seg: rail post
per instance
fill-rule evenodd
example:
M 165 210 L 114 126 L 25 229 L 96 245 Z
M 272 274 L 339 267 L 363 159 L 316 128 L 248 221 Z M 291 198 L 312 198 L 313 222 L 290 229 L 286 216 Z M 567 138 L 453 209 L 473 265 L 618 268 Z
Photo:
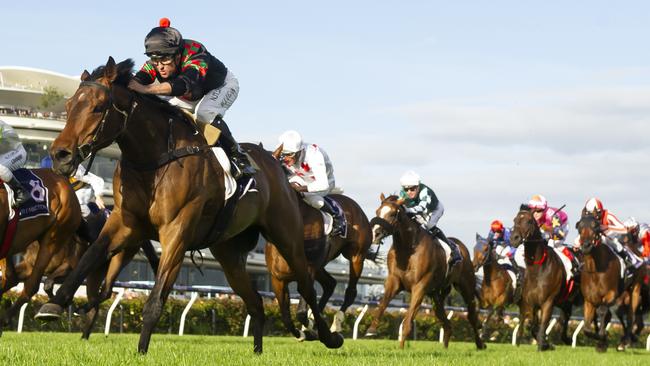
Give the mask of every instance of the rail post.
M 198 292 L 193 292 L 192 291 L 190 300 L 184 309 L 181 316 L 179 330 L 179 336 L 182 336 L 184 332 L 185 323 L 186 317 L 191 307 L 198 297 Z
M 123 297 L 125 290 L 124 288 L 118 288 L 117 291 L 117 295 L 115 299 L 109 309 L 107 314 L 105 326 L 105 336 L 108 336 L 110 331 L 110 326 L 113 312 Z

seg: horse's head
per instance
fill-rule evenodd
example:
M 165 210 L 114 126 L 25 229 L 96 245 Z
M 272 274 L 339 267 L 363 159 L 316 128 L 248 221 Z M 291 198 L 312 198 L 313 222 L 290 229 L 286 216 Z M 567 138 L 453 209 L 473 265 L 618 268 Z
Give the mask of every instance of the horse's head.
M 480 234 L 476 233 L 476 243 L 474 247 L 474 253 L 472 263 L 475 271 L 477 271 L 480 267 L 484 265 L 488 258 L 490 253 L 491 247 L 487 241 L 487 239 L 482 237 Z
M 372 244 L 378 244 L 386 237 L 392 235 L 397 225 L 400 212 L 403 211 L 403 206 L 404 200 L 394 195 L 387 197 L 386 198 L 383 193 L 380 196 L 381 203 L 380 207 L 376 210 L 376 217 L 371 220 L 373 238 L 372 239 Z
M 518 213 L 514 219 L 514 226 L 512 230 L 510 239 L 513 246 L 518 247 L 523 242 L 527 240 L 541 238 L 541 236 L 537 222 L 535 219 L 531 210 L 526 204 L 522 204 Z
M 125 88 L 130 79 L 133 66 L 133 61 L 129 59 L 118 64 L 110 57 L 106 65 L 95 69 L 92 75 L 85 70 L 81 77 L 82 82 L 74 95 L 66 102 L 67 120 L 66 125 L 52 145 L 50 153 L 52 157 L 54 171 L 65 176 L 70 176 L 75 172 L 79 164 L 98 151 L 114 142 L 121 133 L 125 130 L 128 117 L 134 106 L 131 92 Z M 116 88 L 115 85 L 121 85 L 123 88 Z
M 593 248 L 597 246 L 601 243 L 603 230 L 599 219 L 593 215 L 589 214 L 584 214 L 576 225 L 579 236 L 580 246 L 584 254 L 589 254 Z

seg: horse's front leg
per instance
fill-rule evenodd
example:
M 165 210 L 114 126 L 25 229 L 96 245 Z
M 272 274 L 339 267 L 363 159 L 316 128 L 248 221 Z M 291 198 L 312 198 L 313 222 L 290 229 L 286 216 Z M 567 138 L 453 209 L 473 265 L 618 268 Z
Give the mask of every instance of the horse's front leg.
M 546 335 L 546 330 L 550 321 L 552 315 L 553 305 L 553 298 L 546 300 L 541 306 L 541 314 L 539 324 L 539 329 L 537 329 L 537 333 L 538 351 L 552 350 L 553 346 L 548 342 Z
M 422 280 L 412 287 L 409 308 L 406 313 L 404 318 L 402 324 L 403 329 L 401 338 L 399 340 L 399 345 L 401 349 L 403 349 L 407 338 L 409 337 L 412 327 L 413 320 L 422 302 L 425 295 L 426 289 L 431 279 L 431 276 L 426 276 Z
M 381 300 L 379 306 L 376 311 L 370 326 L 366 332 L 365 337 L 372 337 L 377 335 L 377 327 L 381 318 L 387 307 L 390 302 L 395 296 L 402 288 L 400 279 L 397 276 L 389 274 L 385 281 L 384 286 L 384 295 Z

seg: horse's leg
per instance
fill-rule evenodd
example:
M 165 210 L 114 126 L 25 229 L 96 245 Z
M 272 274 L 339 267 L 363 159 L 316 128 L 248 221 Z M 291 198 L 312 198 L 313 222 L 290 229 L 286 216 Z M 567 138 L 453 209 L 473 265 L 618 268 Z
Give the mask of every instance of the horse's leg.
M 299 292 L 312 310 L 316 324 L 320 341 L 329 348 L 337 348 L 341 347 L 343 343 L 343 339 L 340 334 L 330 332 L 329 328 L 319 311 L 317 299 L 313 281 L 310 275 L 304 252 L 302 226 L 293 230 L 288 230 L 285 225 L 276 226 L 270 225 L 264 229 L 265 237 L 274 244 L 293 272 L 296 277 Z
M 594 339 L 598 339 L 598 335 L 595 333 L 598 329 L 593 330 L 599 326 L 594 327 L 595 321 L 594 323 L 596 308 L 590 301 L 585 300 L 584 305 L 584 329 L 583 331 L 586 336 Z
M 494 306 L 490 306 L 488 313 L 482 324 L 482 333 L 481 338 L 486 342 L 489 337 L 489 333 L 488 324 L 492 317 L 495 312 L 495 310 Z
M 350 264 L 349 268 L 350 272 L 349 281 L 346 288 L 345 294 L 344 301 L 340 308 L 340 311 L 345 312 L 349 306 L 353 304 L 357 296 L 357 284 L 361 275 L 363 270 L 364 260 L 365 253 L 363 254 L 359 254 L 352 256 L 349 260 Z
M 377 335 L 377 327 L 382 316 L 385 310 L 390 302 L 394 297 L 401 289 L 401 283 L 398 277 L 393 275 L 389 274 L 386 279 L 384 285 L 384 295 L 381 300 L 379 306 L 376 311 L 374 315 L 373 319 L 369 327 L 366 332 L 365 337 L 369 337 Z
M 211 251 L 215 256 L 221 265 L 223 269 L 229 284 L 235 293 L 242 298 L 246 306 L 247 310 L 253 321 L 254 349 L 254 353 L 262 353 L 262 336 L 265 319 L 263 304 L 261 297 L 257 291 L 253 288 L 251 279 L 246 269 L 246 262 L 247 252 L 243 252 L 240 248 L 250 247 L 249 243 L 254 246 L 259 234 L 257 230 L 249 229 L 230 239 L 213 247 L 212 246 Z
M 319 308 L 322 313 L 325 308 L 335 289 L 337 281 L 326 271 L 324 267 L 321 267 L 316 273 L 315 279 L 320 283 L 323 289 L 323 292 L 319 301 Z
M 541 314 L 539 318 L 539 328 L 537 329 L 537 333 L 538 351 L 544 351 L 553 349 L 553 347 L 548 341 L 546 335 L 546 330 L 550 321 L 552 315 L 553 305 L 553 299 L 551 298 L 545 301 L 541 306 Z
M 598 340 L 596 350 L 599 352 L 605 352 L 608 346 L 608 342 L 607 325 L 609 322 L 608 318 L 611 318 L 611 313 L 610 315 L 609 307 L 605 305 L 600 305 L 597 310 L 598 318 L 599 318 L 600 326 L 599 333 L 597 337 Z
M 468 318 L 474 333 L 475 342 L 477 349 L 481 350 L 486 348 L 486 347 L 480 335 L 480 328 L 477 307 L 474 294 L 474 281 L 469 281 L 464 277 L 461 281 L 455 284 L 455 288 L 459 291 L 467 306 L 468 312 Z M 469 275 L 473 276 L 473 272 Z
M 23 290 L 16 300 L 3 316 L 0 322 L 0 328 L 8 324 L 13 317 L 19 310 L 21 306 L 29 301 L 38 291 L 41 280 L 49 262 L 54 254 L 61 246 L 67 244 L 59 234 L 57 228 L 51 228 L 44 234 L 39 241 L 39 250 L 33 267 L 29 277 L 24 282 Z
M 426 289 L 430 281 L 430 276 L 427 276 L 418 283 L 413 286 L 411 290 L 411 295 L 409 307 L 404 317 L 403 322 L 403 330 L 401 339 L 399 339 L 399 347 L 403 350 L 406 340 L 410 334 L 414 317 L 418 310 L 420 306 L 425 295 Z
M 532 319 L 532 313 L 530 305 L 524 300 L 522 295 L 522 299 L 519 303 L 519 319 L 520 317 L 519 326 L 517 329 L 516 340 L 516 345 L 519 346 L 521 342 L 521 337 L 523 336 L 525 325 L 526 327 L 526 321 Z
M 63 310 L 63 307 L 71 302 L 76 291 L 90 272 L 97 268 L 106 264 L 111 256 L 120 251 L 122 246 L 130 246 L 137 242 L 140 238 L 141 233 L 135 231 L 129 226 L 124 225 L 121 211 L 117 211 L 112 214 L 97 240 L 92 244 L 88 248 L 81 258 L 76 268 L 69 274 L 64 282 L 57 291 L 53 299 L 51 299 L 39 309 L 36 317 L 47 320 L 51 320 L 58 319 Z M 129 222 L 135 221 L 135 218 L 130 218 Z
M 559 321 L 561 326 L 561 339 L 565 345 L 572 345 L 572 339 L 568 335 L 568 325 L 572 311 L 573 304 L 567 301 L 560 307 L 561 309 L 560 317 Z
M 445 294 L 444 296 L 441 292 L 436 292 L 433 297 L 434 303 L 434 308 L 435 314 L 438 320 L 442 325 L 444 331 L 443 342 L 444 348 L 448 348 L 448 346 L 452 331 L 451 324 L 447 317 L 444 307 Z
M 271 275 L 271 285 L 275 294 L 281 314 L 281 318 L 283 323 L 289 332 L 295 337 L 300 339 L 302 336 L 301 332 L 296 328 L 291 318 L 290 303 L 289 293 L 285 282 Z
M 93 271 L 88 275 L 86 280 L 87 298 L 87 303 L 85 306 L 85 320 L 82 326 L 82 339 L 88 340 L 99 314 L 99 306 L 102 301 L 100 294 L 100 290 L 102 282 L 107 270 L 107 265 L 103 265 Z

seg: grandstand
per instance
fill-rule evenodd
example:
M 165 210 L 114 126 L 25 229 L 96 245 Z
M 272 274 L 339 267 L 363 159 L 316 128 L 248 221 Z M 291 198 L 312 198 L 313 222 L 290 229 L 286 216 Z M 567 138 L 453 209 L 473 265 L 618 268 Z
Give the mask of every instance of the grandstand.
M 14 127 L 21 138 L 28 154 L 27 167 L 32 168 L 39 167 L 41 161 L 48 153 L 51 144 L 65 124 L 65 116 L 64 99 L 73 95 L 79 84 L 79 78 L 68 76 L 45 70 L 21 67 L 0 67 L 0 118 Z M 208 250 L 204 250 L 199 254 L 195 254 L 195 260 L 201 267 L 203 274 L 194 266 L 188 253 L 176 283 L 183 286 L 194 285 L 228 286 L 223 272 Z M 91 171 L 105 179 L 104 195 L 106 204 L 113 204 L 112 176 L 120 155 L 118 146 L 110 146 L 99 153 L 94 162 Z M 263 252 L 264 241 L 261 237 L 256 248 L 248 256 L 248 269 L 259 291 L 271 291 L 270 283 Z M 358 287 L 359 297 L 371 297 L 378 288 L 370 286 L 383 284 L 385 269 L 367 261 Z M 120 274 L 118 281 L 154 281 L 154 276 L 143 256 L 138 255 Z M 343 297 L 349 269 L 347 260 L 340 258 L 328 264 L 327 270 L 339 281 L 333 297 Z M 44 98 L 53 89 L 64 96 L 58 102 L 45 107 Z M 158 243 L 154 243 L 159 250 Z

